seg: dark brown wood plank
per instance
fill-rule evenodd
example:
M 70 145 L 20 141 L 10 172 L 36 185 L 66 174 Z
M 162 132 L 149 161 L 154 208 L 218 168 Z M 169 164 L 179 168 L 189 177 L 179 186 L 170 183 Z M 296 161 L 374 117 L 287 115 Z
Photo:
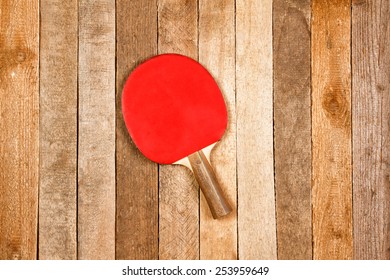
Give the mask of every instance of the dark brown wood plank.
M 39 84 L 38 77 L 39 55 L 39 9 L 37 1 L 12 0 L 2 0 L 0 4 L 0 114 L 1 118 L 0 125 L 0 259 L 37 259 L 37 217 L 39 150 Z
M 99 0 L 93 1 L 79 0 L 79 64 L 78 71 L 79 86 L 78 169 L 78 259 L 115 259 L 115 0 Z
M 390 70 L 389 66 L 390 56 L 389 40 L 390 36 L 390 6 L 389 1 L 369 0 L 367 1 L 353 1 L 352 12 L 352 86 L 353 101 L 352 105 L 353 127 L 353 187 L 354 255 L 354 259 L 390 259 L 390 133 L 389 129 L 390 109 Z
M 312 140 L 312 159 L 313 181 L 312 194 L 313 216 L 313 259 L 351 259 L 353 250 L 352 243 L 352 209 L 351 122 L 351 80 L 350 57 L 350 24 L 351 17 L 350 0 L 313 0 L 312 5 Z
M 310 41 L 310 17 L 311 13 L 310 0 L 303 1 L 299 0 L 273 0 L 273 48 L 274 58 L 273 62 L 274 68 L 274 131 L 276 207 L 277 213 L 277 231 L 278 259 L 312 259 L 311 196 L 311 113 L 310 108 L 311 104 Z
M 116 203 L 116 259 L 158 259 L 158 172 L 157 165 L 144 157 L 132 142 L 123 120 L 121 109 L 121 97 L 124 84 L 132 69 L 147 58 L 157 53 L 157 5 L 156 0 L 137 0 L 133 1 L 117 0 L 116 5 L 117 40 L 116 49 L 117 60 L 116 91 L 116 191 L 117 198 Z
M 200 259 L 237 259 L 237 227 L 236 194 L 237 190 L 236 169 L 236 121 L 235 98 L 235 8 L 234 0 L 213 1 L 199 0 L 199 62 L 203 64 L 210 72 L 216 80 L 220 87 L 223 93 L 228 111 L 228 128 L 220 142 L 216 145 L 211 154 L 211 164 L 214 168 L 217 179 L 233 210 L 228 216 L 221 219 L 216 220 L 212 218 L 209 208 L 203 195 L 201 196 L 200 205 Z
M 177 165 L 171 166 L 160 166 L 160 191 L 159 234 L 160 240 L 159 249 L 160 259 L 199 259 L 199 192 L 198 187 L 191 172 L 186 167 Z M 169 53 L 174 52 L 189 56 L 195 59 L 198 57 L 197 40 L 198 31 L 197 26 L 198 11 L 197 6 L 197 0 L 158 0 L 158 31 L 159 35 L 158 50 L 159 53 Z
M 40 71 L 40 179 L 39 202 L 39 259 L 77 259 L 77 254 L 77 124 L 77 61 L 78 39 L 78 4 L 76 0 L 64 1 L 41 0 L 40 5 L 41 14 Z

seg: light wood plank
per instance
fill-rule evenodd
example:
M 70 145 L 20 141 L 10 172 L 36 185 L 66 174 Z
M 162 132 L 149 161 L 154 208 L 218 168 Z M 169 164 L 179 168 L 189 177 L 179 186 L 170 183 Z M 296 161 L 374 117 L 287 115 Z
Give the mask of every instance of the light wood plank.
M 276 259 L 276 235 L 273 155 L 273 137 L 272 66 L 273 62 L 272 55 L 272 0 L 258 1 L 236 1 L 236 73 L 237 107 L 237 165 L 238 187 L 238 201 L 239 259 Z
M 213 219 L 205 198 L 201 194 L 200 207 L 200 259 L 237 259 L 237 226 L 236 203 L 236 131 L 235 88 L 235 11 L 234 0 L 211 1 L 203 0 L 199 0 L 199 62 L 203 64 L 215 78 L 223 93 L 228 110 L 228 127 L 224 136 L 211 153 L 211 163 L 214 168 L 218 181 L 227 197 L 230 204 L 234 210 L 226 217 L 216 220 Z
M 352 259 L 352 185 L 351 162 L 351 90 L 350 47 L 350 0 L 344 0 L 315 0 L 312 4 L 312 92 L 312 104 L 313 178 L 313 191 L 312 195 L 313 211 L 313 259 Z
M 354 259 L 390 259 L 390 151 L 389 125 L 390 113 L 390 71 L 389 67 L 390 55 L 390 49 L 388 40 L 390 36 L 390 5 L 388 1 L 371 0 L 367 1 L 353 1 L 352 18 L 352 65 L 353 73 L 352 77 L 353 83 L 352 91 L 353 97 L 352 109 L 353 137 L 353 185 Z
M 159 249 L 160 259 L 199 259 L 199 192 L 198 187 L 191 172 L 185 167 L 181 166 L 168 166 L 160 166 L 159 180 L 160 186 L 160 191 L 159 234 L 160 240 Z M 197 19 L 198 15 L 197 4 L 197 0 L 158 0 L 158 31 L 159 35 L 158 50 L 159 53 L 179 53 L 197 59 L 198 55 L 197 44 Z
M 37 1 L 30 1 L 16 0 L 14 1 L 1 1 L 0 6 L 0 114 L 1 118 L 0 125 L 0 259 L 37 259 L 37 227 L 39 147 L 39 85 L 38 76 L 39 54 L 39 11 Z
M 40 179 L 39 202 L 39 259 L 77 259 L 77 181 L 76 177 L 77 169 L 77 72 L 78 26 L 78 8 L 77 1 L 42 0 L 40 4 L 41 12 L 41 39 L 40 50 L 41 54 L 40 69 Z
M 121 108 L 121 97 L 124 84 L 128 76 L 135 66 L 149 57 L 157 53 L 157 5 L 156 0 L 137 0 L 133 1 L 117 0 L 116 5 L 117 38 L 116 51 L 117 58 L 116 99 L 116 191 L 117 198 L 116 203 L 116 259 L 158 259 L 158 172 L 157 165 L 144 157 L 132 142 L 124 123 Z
M 79 97 L 78 164 L 78 259 L 115 259 L 115 0 L 101 0 L 95 1 L 79 0 Z
M 274 88 L 274 124 L 275 178 L 277 221 L 277 231 L 278 259 L 312 259 L 311 196 L 311 99 L 310 33 L 310 1 L 292 0 L 287 1 L 281 0 L 274 0 L 273 18 Z

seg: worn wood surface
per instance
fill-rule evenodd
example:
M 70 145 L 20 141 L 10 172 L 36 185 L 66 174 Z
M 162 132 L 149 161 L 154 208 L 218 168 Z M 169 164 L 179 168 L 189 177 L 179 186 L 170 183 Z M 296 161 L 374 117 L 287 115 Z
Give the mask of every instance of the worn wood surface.
M 237 259 L 237 230 L 236 199 L 237 195 L 236 170 L 236 120 L 235 97 L 235 4 L 233 0 L 213 1 L 209 1 L 199 0 L 199 62 L 205 66 L 210 71 L 220 87 L 224 95 L 225 101 L 228 111 L 228 127 L 222 140 L 216 145 L 211 154 L 211 164 L 213 167 L 218 181 L 229 203 L 233 210 L 227 217 L 219 220 L 213 220 L 203 195 L 201 195 L 200 206 L 200 259 Z
M 352 259 L 352 212 L 351 123 L 351 80 L 350 57 L 350 23 L 351 17 L 349 0 L 329 0 L 325 1 L 315 0 L 312 5 L 312 131 L 313 155 L 312 159 L 313 179 L 312 193 L 313 215 L 313 259 Z
M 160 165 L 159 174 L 159 189 L 160 201 L 159 224 L 159 247 L 160 259 L 199 259 L 199 189 L 194 179 L 193 175 L 186 167 L 177 165 L 166 166 Z M 159 35 L 158 48 L 158 53 L 178 53 L 189 56 L 196 60 L 198 57 L 198 9 L 196 0 L 158 0 L 158 31 Z
M 390 166 L 389 121 L 390 117 L 389 68 L 390 7 L 388 1 L 372 0 L 242 0 L 156 0 L 38 1 L 2 0 L 0 6 L 0 259 L 230 259 L 390 259 Z M 208 69 L 222 89 L 229 115 L 228 130 L 211 154 L 211 165 L 233 208 L 231 215 L 219 220 L 213 220 L 190 170 L 182 166 L 160 166 L 147 160 L 133 144 L 123 122 L 121 107 L 122 88 L 129 74 L 137 65 L 153 55 L 167 52 L 181 53 L 196 59 Z
M 77 95 L 78 79 L 77 75 L 78 63 L 78 3 L 74 0 L 65 2 L 57 0 L 53 1 L 41 0 L 40 5 L 41 20 L 40 37 L 40 152 L 39 227 L 39 259 L 77 259 L 77 253 L 77 116 Z
M 79 110 L 78 117 L 78 248 L 78 259 L 115 259 L 115 111 L 115 0 L 102 0 L 96 1 L 80 0 L 79 5 L 79 66 L 78 71 L 79 95 L 78 106 Z
M 151 162 L 142 155 L 132 142 L 125 126 L 121 111 L 121 99 L 124 83 L 133 68 L 147 58 L 157 54 L 157 4 L 155 0 L 144 1 L 140 0 L 133 1 L 117 0 L 116 5 L 116 58 L 116 168 L 116 259 L 158 259 L 158 175 L 157 164 Z
M 370 1 L 352 1 L 352 82 L 353 101 L 352 106 L 353 140 L 353 177 L 354 259 L 390 259 L 390 157 L 389 150 L 390 146 L 389 131 L 390 109 L 390 71 L 389 67 L 390 55 L 390 49 L 388 42 L 390 35 L 390 5 L 388 1 L 368 0 Z
M 310 105 L 311 101 L 310 44 L 310 1 L 291 0 L 293 1 L 274 0 L 273 21 L 274 109 L 274 121 L 275 179 L 276 199 L 278 259 L 312 259 L 311 198 L 311 118 Z
M 236 78 L 237 112 L 237 172 L 238 194 L 238 230 L 239 234 L 238 245 L 240 259 L 276 259 L 276 232 L 275 209 L 274 181 L 273 146 L 273 96 L 272 67 L 273 63 L 272 42 L 272 0 L 264 1 L 236 1 Z
M 16 1 L 0 1 L 0 138 L 0 259 L 37 259 L 37 228 L 39 145 L 39 82 L 38 77 L 39 55 L 39 17 L 38 2 Z

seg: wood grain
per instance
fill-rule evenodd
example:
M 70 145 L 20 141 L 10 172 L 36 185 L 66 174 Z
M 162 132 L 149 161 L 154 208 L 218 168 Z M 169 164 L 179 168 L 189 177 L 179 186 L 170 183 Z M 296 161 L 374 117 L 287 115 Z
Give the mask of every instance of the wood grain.
M 274 124 L 275 178 L 277 221 L 277 229 L 278 259 L 312 259 L 311 197 L 311 113 L 310 108 L 311 104 L 310 35 L 310 1 L 290 0 L 291 1 L 273 0 L 273 50 L 274 56 L 273 60 L 274 70 Z
M 390 5 L 388 1 L 368 0 L 370 1 L 353 1 L 352 18 L 352 86 L 353 101 L 352 106 L 353 140 L 353 181 L 354 259 L 390 259 L 390 155 L 389 151 L 390 145 L 389 133 L 390 105 L 390 71 L 389 67 L 390 49 L 388 42 L 390 35 Z
M 228 111 L 228 127 L 223 138 L 216 146 L 211 154 L 211 163 L 214 169 L 217 179 L 233 210 L 227 217 L 217 220 L 213 220 L 203 195 L 201 195 L 200 206 L 200 259 L 237 259 L 237 226 L 236 203 L 237 192 L 236 175 L 236 120 L 235 97 L 235 10 L 234 1 L 230 0 L 214 1 L 209 1 L 199 0 L 199 62 L 203 64 L 210 72 L 216 80 L 222 91 L 224 96 Z
M 312 88 L 312 131 L 313 155 L 312 159 L 313 177 L 313 190 L 312 194 L 313 212 L 313 259 L 352 259 L 352 185 L 351 162 L 351 88 L 350 49 L 350 0 L 339 1 L 333 0 L 322 1 L 316 0 L 312 2 Z
M 275 209 L 273 153 L 273 145 L 272 66 L 273 62 L 272 43 L 272 1 L 236 1 L 236 73 L 237 107 L 237 163 L 238 197 L 238 224 L 239 238 L 238 243 L 240 259 L 276 259 L 276 232 Z
M 198 187 L 191 172 L 185 167 L 177 165 L 178 166 L 160 166 L 159 177 L 160 192 L 159 233 L 160 240 L 159 249 L 160 259 L 199 259 L 199 192 Z M 170 52 L 179 53 L 197 59 L 198 55 L 197 42 L 198 31 L 197 26 L 198 11 L 197 6 L 197 0 L 158 0 L 158 31 L 159 35 L 158 48 L 158 53 L 166 53 Z
M 116 82 L 116 191 L 117 198 L 116 203 L 116 259 L 158 259 L 158 170 L 157 165 L 144 157 L 132 142 L 123 120 L 121 109 L 121 97 L 124 84 L 128 76 L 135 66 L 147 58 L 157 53 L 157 5 L 156 0 L 137 0 L 133 1 L 117 0 L 116 5 L 117 40 L 116 49 L 116 67 L 117 71 Z
M 95 1 L 79 0 L 79 64 L 78 68 L 79 86 L 78 168 L 78 259 L 115 259 L 115 0 L 101 0 Z
M 40 47 L 40 172 L 39 207 L 39 259 L 77 259 L 77 254 L 77 171 L 77 61 L 78 39 L 78 8 L 77 1 L 73 0 L 64 2 L 57 0 L 53 1 L 43 0 L 40 3 L 41 16 Z
M 39 53 L 39 10 L 37 1 L 29 2 L 21 0 L 9 1 L 0 1 L 0 132 L 0 259 L 37 259 L 37 225 L 39 149 L 39 83 L 38 79 Z
M 224 193 L 222 190 L 211 165 L 202 150 L 200 150 L 188 156 L 191 168 L 198 184 L 204 197 L 207 202 L 207 207 L 211 213 L 214 219 L 220 219 L 232 212 L 232 209 L 226 198 Z
M 1 0 L 0 8 L 0 259 L 252 259 L 390 259 L 390 67 L 390 46 L 390 3 L 382 0 L 241 0 L 153 0 L 41 1 Z M 220 183 L 236 212 L 220 220 L 213 220 L 190 169 L 178 166 L 158 166 L 145 158 L 133 144 L 124 124 L 121 109 L 122 88 L 129 73 L 140 63 L 156 53 L 177 52 L 198 59 L 211 73 L 221 88 L 228 108 L 229 124 L 226 133 L 211 155 L 211 162 Z

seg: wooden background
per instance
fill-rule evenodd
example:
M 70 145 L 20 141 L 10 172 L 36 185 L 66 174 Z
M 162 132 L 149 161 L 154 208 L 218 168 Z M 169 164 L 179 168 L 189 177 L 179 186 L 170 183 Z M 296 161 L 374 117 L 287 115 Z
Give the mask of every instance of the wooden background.
M 66 0 L 2 0 L 0 6 L 0 111 L 1 115 L 0 132 L 0 259 L 327 259 L 390 259 L 390 3 L 382 0 L 288 0 Z M 159 166 L 145 159 L 133 145 L 123 123 L 120 100 L 124 81 L 134 67 L 152 55 L 174 51 L 195 58 L 209 69 L 222 89 L 229 112 L 229 127 L 224 137 L 212 154 L 212 165 L 235 211 L 223 220 L 213 220 L 193 176 L 186 168 L 178 166 Z

